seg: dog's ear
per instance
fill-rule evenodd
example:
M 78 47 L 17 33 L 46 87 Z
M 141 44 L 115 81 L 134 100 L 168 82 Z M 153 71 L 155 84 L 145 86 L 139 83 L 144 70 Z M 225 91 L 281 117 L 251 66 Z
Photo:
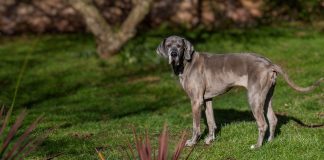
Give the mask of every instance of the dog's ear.
M 156 53 L 161 56 L 167 58 L 167 54 L 165 48 L 165 43 L 166 39 L 164 39 L 159 45 L 156 50 Z
M 190 61 L 192 57 L 192 55 L 194 51 L 194 47 L 193 46 L 188 40 L 184 39 L 183 38 L 184 47 L 185 45 L 184 52 L 184 58 L 188 61 Z

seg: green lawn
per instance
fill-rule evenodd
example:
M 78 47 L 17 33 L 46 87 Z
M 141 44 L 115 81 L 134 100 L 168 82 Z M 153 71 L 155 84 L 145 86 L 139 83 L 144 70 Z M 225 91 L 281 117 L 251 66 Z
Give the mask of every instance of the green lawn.
M 132 141 L 131 126 L 135 126 L 140 134 L 148 130 L 153 143 L 156 149 L 158 136 L 166 122 L 169 128 L 171 148 L 177 143 L 183 130 L 191 135 L 192 120 L 190 102 L 171 70 L 166 61 L 157 56 L 155 50 L 160 41 L 167 36 L 174 34 L 184 35 L 192 42 L 197 50 L 219 53 L 234 52 L 255 52 L 265 56 L 283 67 L 297 84 L 305 87 L 324 75 L 324 32 L 309 28 L 278 28 L 262 27 L 257 29 L 216 31 L 212 32 L 202 31 L 170 31 L 166 29 L 151 31 L 141 34 L 129 42 L 123 49 L 119 55 L 108 61 L 99 60 L 95 52 L 95 46 L 93 38 L 89 35 L 68 34 L 64 35 L 27 36 L 0 38 L 0 103 L 10 107 L 13 97 L 16 80 L 26 55 L 30 53 L 29 62 L 23 77 L 14 110 L 16 116 L 22 108 L 27 108 L 29 113 L 25 121 L 27 125 L 39 115 L 45 112 L 45 118 L 32 135 L 38 136 L 50 129 L 54 128 L 47 139 L 28 157 L 31 159 L 41 159 L 58 156 L 55 159 L 98 159 L 95 148 L 100 147 L 107 159 L 121 159 L 121 152 L 126 147 L 128 139 Z M 209 146 L 200 141 L 189 159 L 294 159 L 324 159 L 324 128 L 309 128 L 299 125 L 296 121 L 301 121 L 306 124 L 324 124 L 324 88 L 322 87 L 309 94 L 301 94 L 290 89 L 280 77 L 274 96 L 274 110 L 280 115 L 275 140 L 270 143 L 265 143 L 260 150 L 250 150 L 249 147 L 256 142 L 257 134 L 257 127 L 247 104 L 246 93 L 243 89 L 235 89 L 224 95 L 214 98 L 213 105 L 216 122 L 220 129 L 215 142 Z M 191 149 L 185 148 L 184 155 L 188 153 Z M 203 132 L 207 125 L 202 125 Z

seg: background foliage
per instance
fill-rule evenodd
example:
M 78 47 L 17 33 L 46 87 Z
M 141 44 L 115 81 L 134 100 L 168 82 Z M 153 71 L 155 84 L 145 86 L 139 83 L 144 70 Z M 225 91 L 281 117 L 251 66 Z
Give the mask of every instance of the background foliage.
M 306 22 L 323 28 L 324 8 L 324 1 L 322 0 L 235 0 L 155 0 L 149 14 L 140 26 L 143 29 L 159 27 L 162 24 L 167 24 L 176 27 L 196 28 L 198 26 L 202 26 L 209 29 L 217 28 L 240 27 L 249 27 L 264 24 L 269 24 L 296 21 Z M 0 33 L 7 34 L 13 34 L 29 32 L 35 32 L 39 33 L 50 32 L 78 32 L 87 30 L 80 15 L 64 0 L 5 0 L 0 2 Z M 89 0 L 93 1 L 109 24 L 118 26 L 124 21 L 131 10 L 133 6 L 132 0 Z

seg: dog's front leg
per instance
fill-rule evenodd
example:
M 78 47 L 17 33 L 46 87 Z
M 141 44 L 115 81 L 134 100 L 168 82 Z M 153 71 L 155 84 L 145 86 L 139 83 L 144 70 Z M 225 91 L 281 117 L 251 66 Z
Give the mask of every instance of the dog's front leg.
M 205 139 L 205 144 L 210 144 L 213 140 L 214 142 L 215 136 L 216 124 L 214 118 L 213 110 L 212 105 L 212 99 L 209 99 L 205 101 L 205 107 L 206 107 L 205 111 L 208 127 L 209 131 L 208 135 Z
M 197 100 L 193 100 L 191 101 L 192 109 L 193 123 L 193 127 L 192 138 L 186 141 L 186 146 L 192 146 L 196 144 L 198 139 L 199 138 L 201 133 L 200 130 L 200 123 L 201 113 L 201 109 L 202 101 Z

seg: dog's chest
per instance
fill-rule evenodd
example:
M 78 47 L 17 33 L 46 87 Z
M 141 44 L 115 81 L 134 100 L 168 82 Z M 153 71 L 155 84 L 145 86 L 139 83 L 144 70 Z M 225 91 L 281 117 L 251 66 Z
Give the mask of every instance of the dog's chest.
M 179 74 L 179 80 L 182 87 L 184 88 L 184 79 L 183 74 Z

